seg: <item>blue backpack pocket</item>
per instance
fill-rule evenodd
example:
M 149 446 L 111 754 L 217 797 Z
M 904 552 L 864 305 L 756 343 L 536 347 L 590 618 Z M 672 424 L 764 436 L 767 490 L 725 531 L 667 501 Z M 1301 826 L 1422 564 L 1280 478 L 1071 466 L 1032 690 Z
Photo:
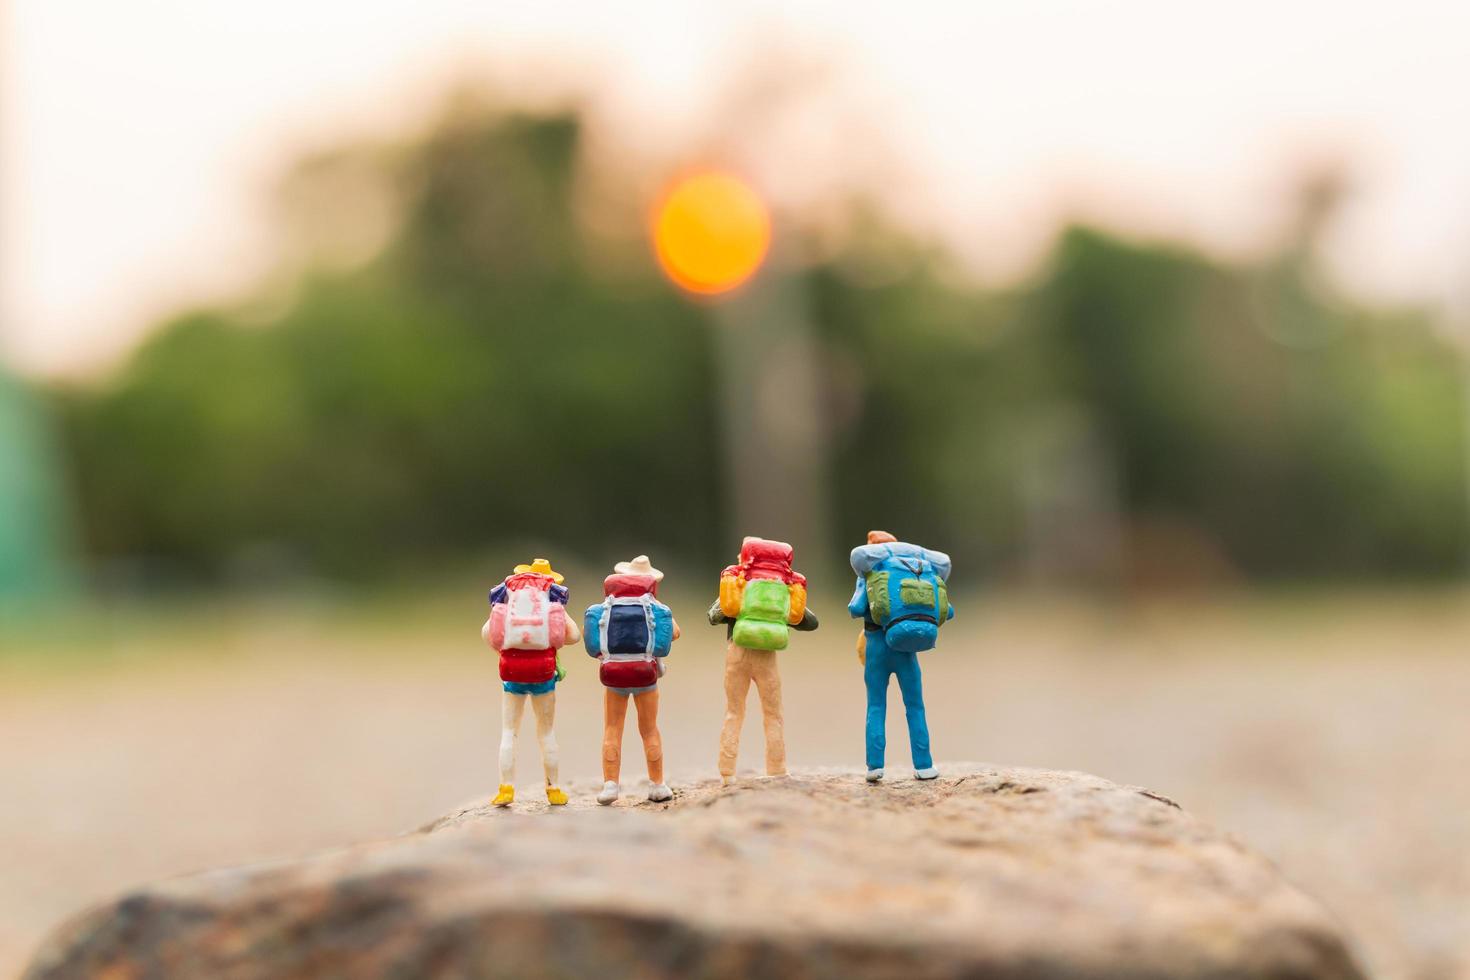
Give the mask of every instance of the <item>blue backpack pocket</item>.
M 584 643 L 589 654 L 599 656 L 602 652 L 600 644 L 600 626 L 604 608 L 601 603 L 588 607 L 585 613 L 583 635 Z
M 889 648 L 896 651 L 916 653 L 933 649 L 937 644 L 939 627 L 937 623 L 924 619 L 902 619 L 891 623 L 884 632 L 884 640 Z
M 611 605 L 607 627 L 607 652 L 613 654 L 625 654 L 644 653 L 649 650 L 649 636 L 648 623 L 643 606 L 636 604 Z
M 666 655 L 671 651 L 673 640 L 673 633 L 674 619 L 671 609 L 661 603 L 652 603 L 650 607 L 654 623 L 654 633 L 652 651 L 655 655 Z
M 948 606 L 942 580 L 928 560 L 900 559 L 898 568 L 891 569 L 886 576 L 889 602 L 886 618 L 878 620 L 884 628 L 885 641 L 892 650 L 920 653 L 936 647 L 940 624 L 947 618 L 947 609 L 941 610 L 941 606 Z

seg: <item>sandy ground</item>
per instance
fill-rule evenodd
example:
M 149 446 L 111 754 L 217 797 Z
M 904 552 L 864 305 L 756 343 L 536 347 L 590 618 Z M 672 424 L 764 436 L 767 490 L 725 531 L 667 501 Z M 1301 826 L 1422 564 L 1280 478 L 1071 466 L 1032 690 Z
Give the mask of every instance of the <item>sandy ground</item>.
M 1082 770 L 1156 789 L 1256 846 L 1345 921 L 1370 972 L 1385 979 L 1470 977 L 1470 602 L 1381 598 L 1153 606 L 1112 613 L 1036 601 L 994 599 L 966 608 L 924 664 L 937 757 Z M 87 902 L 141 881 L 212 866 L 283 857 L 404 831 L 493 790 L 500 704 L 493 657 L 478 646 L 476 608 L 468 611 L 461 631 L 438 607 L 409 616 L 362 618 L 252 613 L 164 631 L 124 629 L 88 641 L 109 655 L 90 667 L 57 655 L 51 643 L 0 664 L 0 976 L 16 971 L 47 926 Z M 821 632 L 797 637 L 782 658 L 791 762 L 802 765 L 859 764 L 862 757 L 863 684 L 851 648 L 853 629 L 832 601 Z M 698 602 L 676 604 L 686 627 L 664 683 L 662 726 L 673 780 L 712 775 L 721 704 L 722 633 L 699 625 Z M 564 782 L 590 792 L 598 779 L 601 697 L 592 662 L 578 651 L 558 699 Z M 895 690 L 890 718 L 890 773 L 907 777 L 907 741 Z M 540 767 L 528 725 L 519 763 L 521 794 L 537 794 Z M 752 701 L 741 764 L 760 760 L 759 712 Z M 624 783 L 643 775 L 631 723 Z

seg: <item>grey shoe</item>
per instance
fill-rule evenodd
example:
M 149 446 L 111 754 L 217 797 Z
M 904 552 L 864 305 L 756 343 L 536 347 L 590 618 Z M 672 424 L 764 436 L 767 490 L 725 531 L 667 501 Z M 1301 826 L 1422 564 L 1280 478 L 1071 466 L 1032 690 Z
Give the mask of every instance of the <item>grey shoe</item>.
M 868 783 L 876 783 L 880 781 L 884 778 L 884 768 L 868 769 L 865 777 Z
M 935 767 L 928 768 L 915 771 L 915 778 L 921 780 L 931 780 L 939 777 L 939 770 Z
M 647 798 L 650 802 L 666 802 L 672 798 L 672 792 L 669 786 L 664 783 L 655 783 L 650 786 Z
M 620 786 L 617 782 L 611 781 L 606 781 L 603 788 L 597 795 L 596 800 L 601 805 L 609 805 L 619 798 L 620 792 Z

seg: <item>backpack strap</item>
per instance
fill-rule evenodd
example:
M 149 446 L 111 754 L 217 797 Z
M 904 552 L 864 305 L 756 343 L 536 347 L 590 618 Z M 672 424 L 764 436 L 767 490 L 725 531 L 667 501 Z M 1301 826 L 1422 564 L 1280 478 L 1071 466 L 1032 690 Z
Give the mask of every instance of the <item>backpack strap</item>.
M 656 624 L 652 604 L 652 595 L 644 595 L 641 599 L 646 625 L 646 632 L 645 659 L 651 662 L 654 658 Z

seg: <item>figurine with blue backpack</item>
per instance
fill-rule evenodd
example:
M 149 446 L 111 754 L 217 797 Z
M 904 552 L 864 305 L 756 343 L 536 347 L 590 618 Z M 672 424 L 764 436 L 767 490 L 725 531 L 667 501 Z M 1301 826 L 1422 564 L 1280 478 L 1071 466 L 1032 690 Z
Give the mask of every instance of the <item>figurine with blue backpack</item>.
M 955 615 L 948 598 L 947 582 L 952 570 L 949 555 L 901 541 L 886 531 L 869 531 L 866 544 L 851 551 L 850 564 L 857 577 L 856 589 L 848 608 L 851 615 L 864 621 L 858 640 L 858 657 L 863 666 L 867 692 L 866 747 L 867 781 L 877 782 L 884 778 L 887 694 L 890 676 L 896 675 L 904 704 L 916 779 L 927 780 L 939 776 L 931 755 L 918 654 L 935 648 L 941 626 Z
M 639 732 L 643 743 L 650 786 L 647 799 L 652 802 L 670 801 L 673 793 L 664 781 L 663 749 L 657 722 L 659 699 L 658 682 L 665 672 L 664 660 L 681 633 L 670 608 L 657 599 L 657 586 L 664 576 L 643 554 L 630 561 L 616 563 L 613 574 L 604 579 L 604 599 L 586 609 L 583 635 L 587 653 L 600 661 L 599 678 L 604 686 L 603 788 L 596 798 L 600 805 L 609 805 L 619 798 L 622 742 L 629 700 L 636 705 Z

